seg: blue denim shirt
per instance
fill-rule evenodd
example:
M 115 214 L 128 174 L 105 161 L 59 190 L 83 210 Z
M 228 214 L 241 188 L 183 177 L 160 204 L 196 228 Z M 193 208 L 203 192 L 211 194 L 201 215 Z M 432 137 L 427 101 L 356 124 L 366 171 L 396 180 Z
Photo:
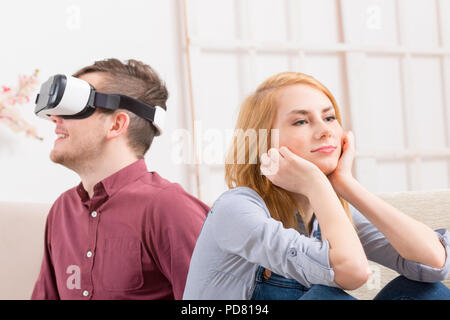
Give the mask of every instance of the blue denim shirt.
M 313 222 L 312 234 L 307 236 L 303 224 L 299 223 L 299 231 L 284 228 L 282 223 L 272 218 L 262 198 L 252 189 L 245 187 L 239 187 L 227 191 L 214 203 L 203 225 L 192 256 L 183 299 L 250 299 L 255 285 L 255 280 L 259 265 L 287 278 L 294 279 L 308 289 L 315 284 L 339 287 L 334 281 L 334 272 L 330 265 L 328 240 L 320 241 L 320 229 L 316 218 Z M 412 280 L 428 282 L 436 282 L 444 280 L 447 276 L 450 268 L 449 249 L 450 235 L 446 229 L 439 229 L 435 231 L 447 251 L 447 259 L 442 269 L 436 269 L 402 258 L 383 235 L 354 207 L 350 206 L 352 217 L 357 228 L 358 234 L 368 259 L 379 263 L 394 270 Z

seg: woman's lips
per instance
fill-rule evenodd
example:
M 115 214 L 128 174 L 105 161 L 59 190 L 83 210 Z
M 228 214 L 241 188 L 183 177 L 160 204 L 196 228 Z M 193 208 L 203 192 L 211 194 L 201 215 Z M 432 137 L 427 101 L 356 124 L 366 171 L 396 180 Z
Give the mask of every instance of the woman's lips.
M 336 148 L 337 147 L 326 147 L 320 148 L 312 152 L 327 153 L 332 153 Z

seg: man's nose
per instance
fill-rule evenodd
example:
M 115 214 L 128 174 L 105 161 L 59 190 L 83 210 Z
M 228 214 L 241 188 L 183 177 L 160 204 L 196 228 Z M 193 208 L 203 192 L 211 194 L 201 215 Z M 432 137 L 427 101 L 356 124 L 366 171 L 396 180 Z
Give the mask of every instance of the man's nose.
M 53 123 L 57 124 L 62 122 L 62 118 L 60 116 L 56 116 L 52 115 L 51 114 L 50 119 Z

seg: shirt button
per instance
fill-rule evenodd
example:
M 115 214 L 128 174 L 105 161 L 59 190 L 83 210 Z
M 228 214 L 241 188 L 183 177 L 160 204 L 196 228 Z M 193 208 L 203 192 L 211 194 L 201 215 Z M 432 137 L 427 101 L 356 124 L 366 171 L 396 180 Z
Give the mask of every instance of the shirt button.
M 294 248 L 290 248 L 288 251 L 288 255 L 291 257 L 293 257 L 297 256 L 297 250 Z
M 94 210 L 91 214 L 91 215 L 93 218 L 97 217 L 97 212 L 95 211 Z
M 89 294 L 90 293 L 86 290 L 84 290 L 82 294 L 83 294 L 83 296 L 87 297 Z
M 93 253 L 90 251 L 89 250 L 86 254 L 87 257 L 90 258 L 92 257 Z

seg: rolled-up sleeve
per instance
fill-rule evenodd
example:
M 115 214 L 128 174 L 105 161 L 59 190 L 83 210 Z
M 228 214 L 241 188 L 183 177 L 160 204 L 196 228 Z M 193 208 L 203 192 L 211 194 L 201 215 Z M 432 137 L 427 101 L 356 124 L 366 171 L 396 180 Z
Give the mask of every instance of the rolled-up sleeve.
M 350 205 L 352 216 L 358 231 L 358 235 L 360 239 L 368 259 L 378 263 L 395 271 L 409 279 L 424 282 L 437 282 L 445 280 L 450 272 L 449 248 L 450 236 L 448 230 L 444 229 L 438 229 L 434 231 L 439 238 L 446 251 L 446 260 L 444 266 L 439 269 L 430 267 L 420 263 L 405 259 L 398 253 L 383 234 L 354 207 Z
M 239 188 L 239 190 L 224 195 L 213 207 L 210 219 L 215 219 L 214 223 L 215 227 L 214 233 L 217 244 L 224 251 L 238 256 L 269 269 L 285 277 L 297 280 L 301 284 L 309 288 L 315 284 L 339 287 L 334 281 L 334 270 L 330 267 L 329 256 L 329 244 L 327 240 L 322 241 L 304 236 L 296 230 L 283 228 L 282 223 L 270 217 L 269 213 L 261 197 L 254 191 L 248 188 Z

